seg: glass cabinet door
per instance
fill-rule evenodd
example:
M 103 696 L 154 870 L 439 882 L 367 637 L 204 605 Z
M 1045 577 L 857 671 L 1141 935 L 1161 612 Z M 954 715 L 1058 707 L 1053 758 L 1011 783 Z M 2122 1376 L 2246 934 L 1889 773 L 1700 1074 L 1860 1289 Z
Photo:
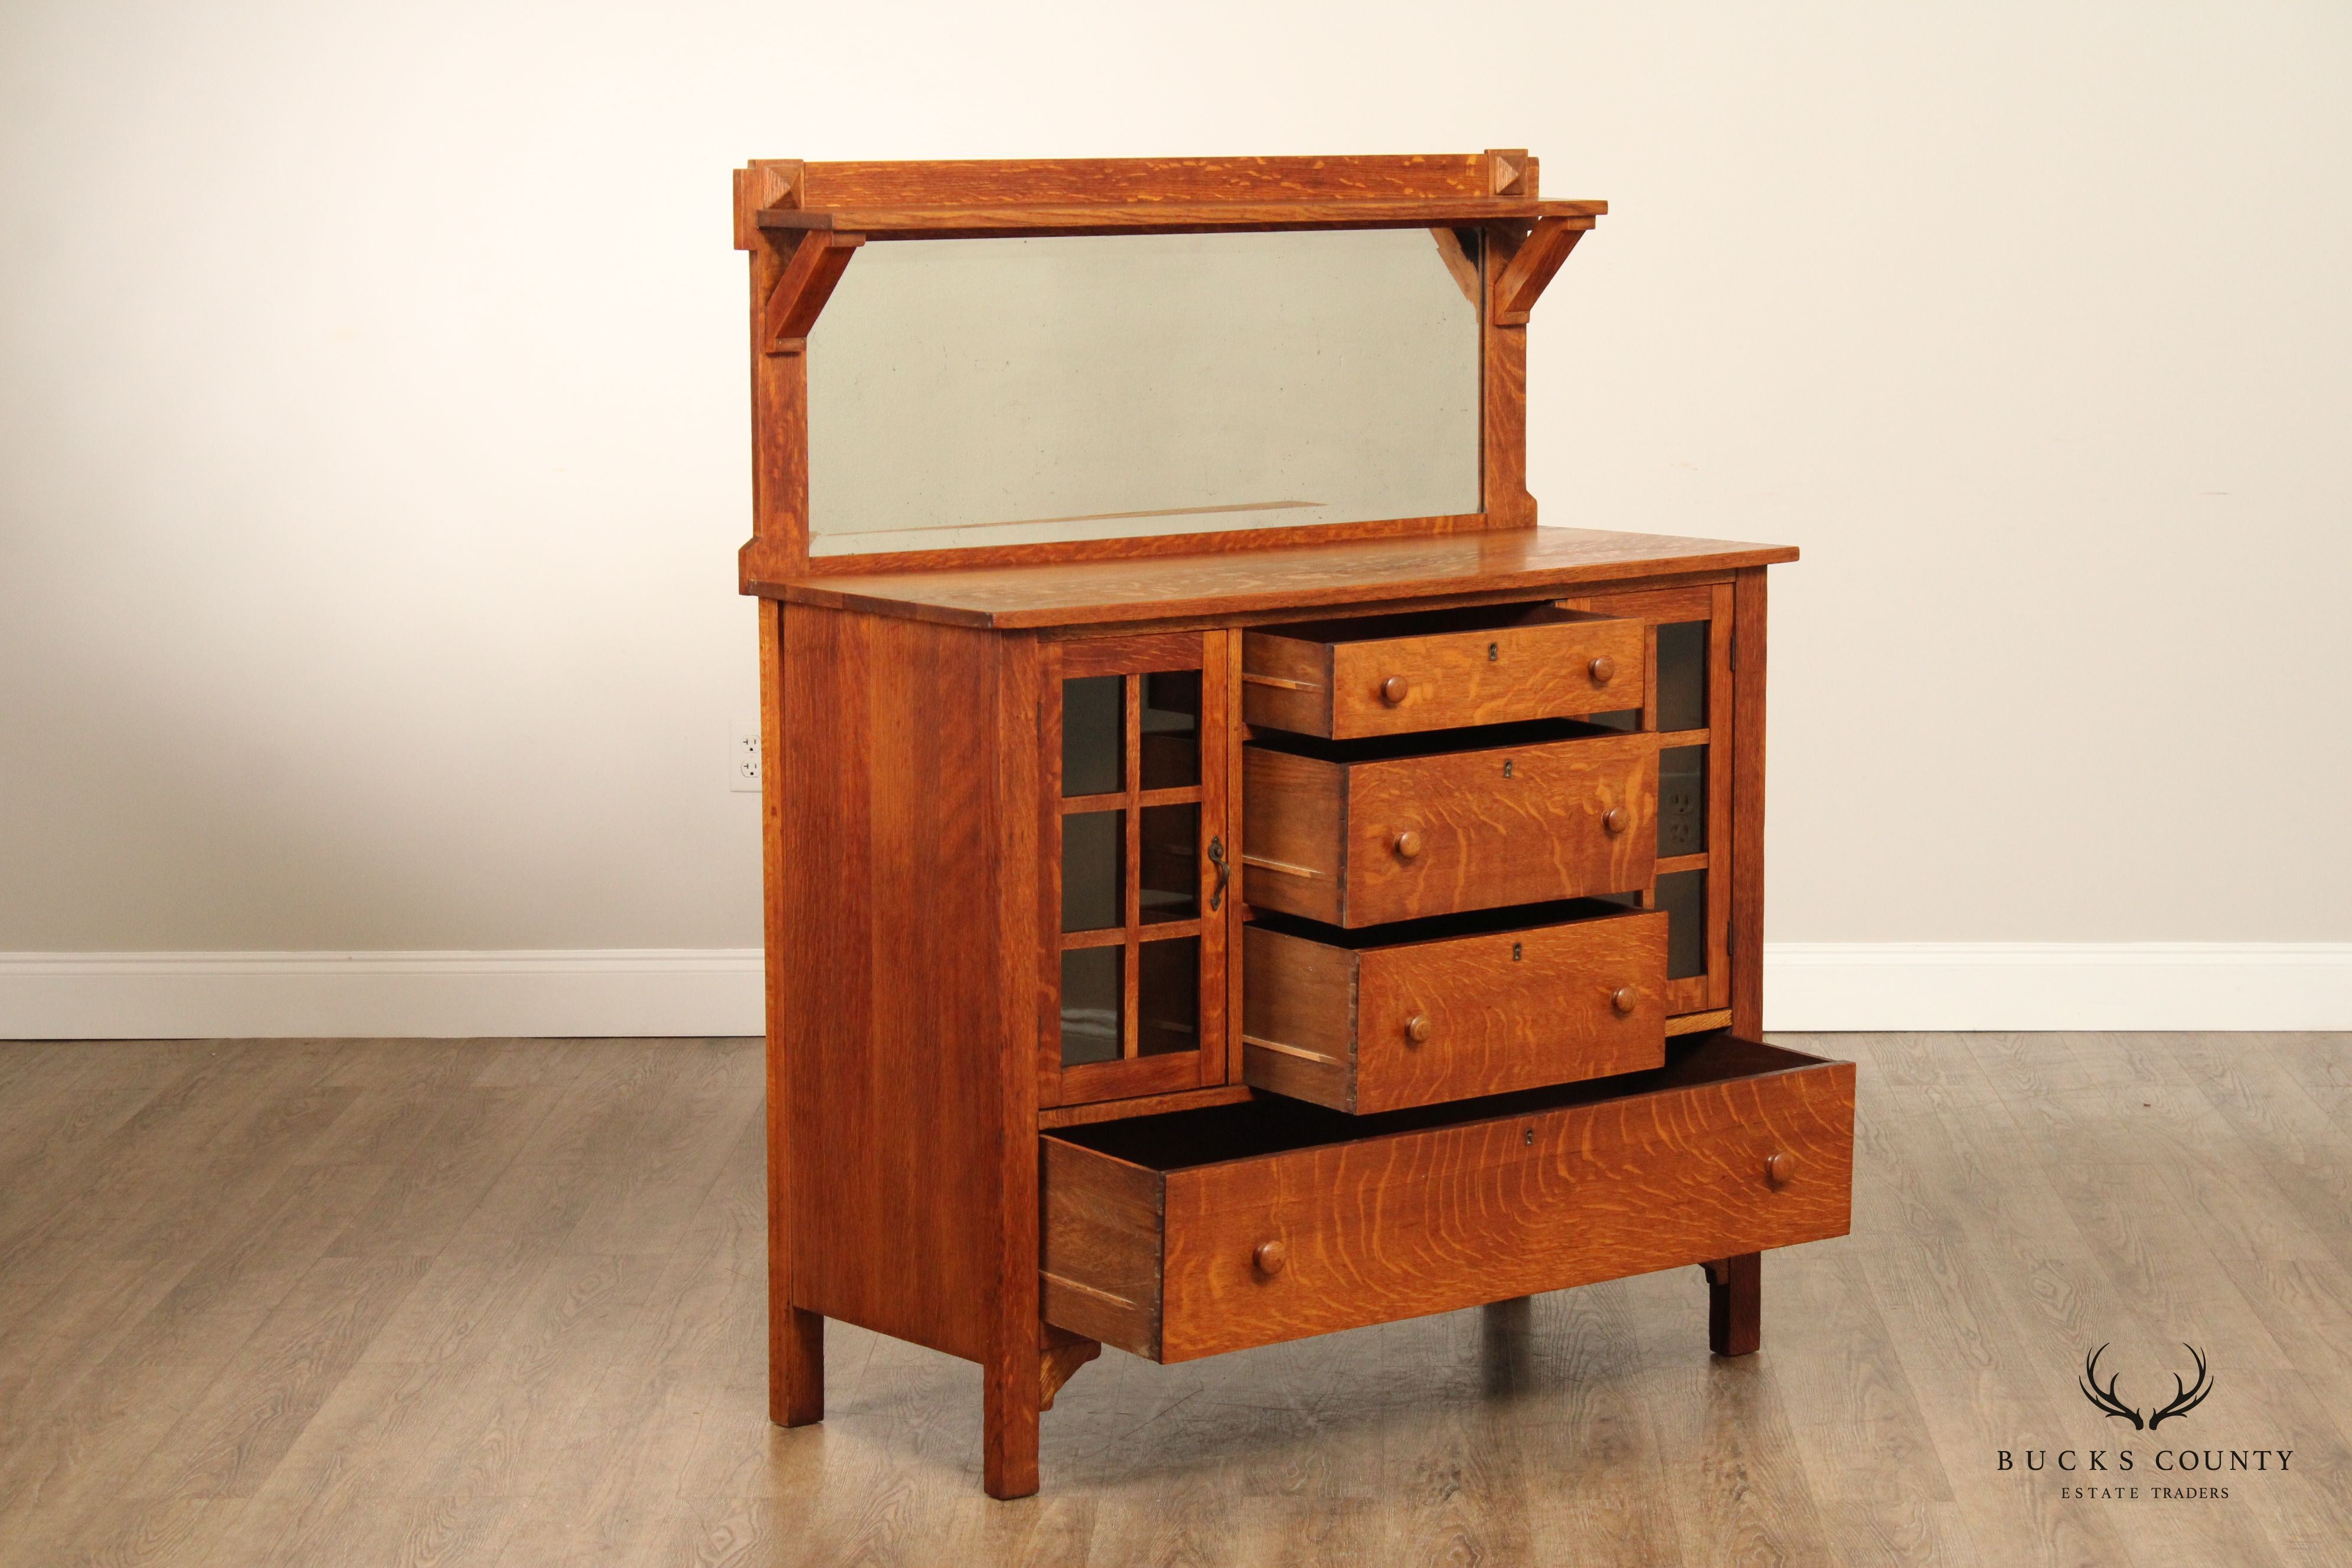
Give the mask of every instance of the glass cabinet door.
M 1041 1104 L 1048 1107 L 1220 1084 L 1226 1079 L 1227 955 L 1236 905 L 1229 821 L 1232 634 L 1217 631 L 1067 641 L 1048 651 L 1045 782 L 1053 800 L 1043 879 L 1059 910 L 1058 949 L 1045 978 L 1055 1004 L 1046 1011 L 1041 1050 Z

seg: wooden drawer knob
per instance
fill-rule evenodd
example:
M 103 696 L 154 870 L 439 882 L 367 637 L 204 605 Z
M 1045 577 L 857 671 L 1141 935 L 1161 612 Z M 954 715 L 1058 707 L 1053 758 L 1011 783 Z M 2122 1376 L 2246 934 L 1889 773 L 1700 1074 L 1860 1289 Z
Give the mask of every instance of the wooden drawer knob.
M 1590 677 L 1595 685 L 1607 685 L 1613 677 L 1615 668 L 1613 658 L 1604 655 L 1592 658 L 1588 667 Z
M 1396 834 L 1393 844 L 1395 852 L 1401 858 L 1412 859 L 1419 856 L 1423 848 L 1423 839 L 1416 830 L 1408 829 Z
M 1430 1021 L 1424 1015 L 1415 1014 L 1407 1019 L 1404 1025 L 1404 1033 L 1410 1042 L 1415 1045 L 1424 1043 L 1432 1037 L 1433 1027 Z
M 1278 1238 L 1261 1242 L 1255 1249 L 1252 1259 L 1254 1268 L 1261 1274 L 1270 1277 L 1280 1273 L 1286 1264 L 1287 1253 L 1286 1245 Z
M 1776 1189 L 1786 1186 L 1793 1175 L 1796 1162 L 1793 1156 L 1784 1152 L 1775 1152 L 1768 1156 L 1764 1163 L 1765 1173 L 1769 1184 Z
M 1635 991 L 1630 987 L 1620 987 L 1612 994 L 1611 1004 L 1614 1011 L 1621 1016 L 1631 1015 L 1634 1010 L 1638 1000 Z
M 1623 833 L 1631 824 L 1630 815 L 1623 807 L 1612 807 L 1605 812 L 1601 820 L 1606 833 L 1613 837 Z
M 1409 693 L 1409 683 L 1403 676 L 1391 676 L 1382 682 L 1379 691 L 1382 699 L 1390 706 L 1401 705 Z

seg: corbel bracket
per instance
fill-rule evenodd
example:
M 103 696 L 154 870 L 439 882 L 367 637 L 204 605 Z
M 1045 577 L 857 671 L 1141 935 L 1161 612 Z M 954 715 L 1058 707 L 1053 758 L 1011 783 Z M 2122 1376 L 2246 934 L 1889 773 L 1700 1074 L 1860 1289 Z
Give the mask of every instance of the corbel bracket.
M 1534 304 L 1583 235 L 1593 226 L 1591 218 L 1539 218 L 1496 280 L 1493 321 L 1500 326 L 1526 325 Z
M 762 331 L 763 350 L 768 354 L 800 353 L 805 350 L 807 336 L 845 268 L 853 252 L 866 242 L 865 235 L 813 229 L 801 231 L 768 295 L 764 308 Z
M 1045 1324 L 1040 1356 L 1040 1410 L 1050 1410 L 1060 1389 L 1080 1367 L 1100 1354 L 1100 1342 Z

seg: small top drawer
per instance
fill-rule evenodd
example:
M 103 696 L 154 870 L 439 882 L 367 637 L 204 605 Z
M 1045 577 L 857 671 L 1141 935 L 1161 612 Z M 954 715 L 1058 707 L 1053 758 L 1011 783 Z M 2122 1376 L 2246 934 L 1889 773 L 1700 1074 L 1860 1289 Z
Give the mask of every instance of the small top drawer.
M 1270 626 L 1249 631 L 1244 637 L 1244 716 L 1248 723 L 1328 739 L 1347 739 L 1622 710 L 1643 706 L 1644 633 L 1643 623 L 1539 604 L 1377 616 Z

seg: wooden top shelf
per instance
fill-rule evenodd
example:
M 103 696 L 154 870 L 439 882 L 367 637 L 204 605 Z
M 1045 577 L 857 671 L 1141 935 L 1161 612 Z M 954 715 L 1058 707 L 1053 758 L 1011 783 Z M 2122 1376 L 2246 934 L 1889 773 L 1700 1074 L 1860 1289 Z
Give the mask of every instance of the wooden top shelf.
M 1422 197 L 1264 201 L 997 204 L 761 208 L 756 215 L 757 226 L 770 231 L 816 230 L 862 234 L 876 240 L 1031 235 L 1261 231 L 1330 228 L 1412 227 L 1559 219 L 1584 228 L 1607 211 L 1606 201 L 1425 196 Z
M 1794 547 L 1583 529 L 1538 528 L 1426 537 L 1355 541 L 1183 556 L 798 577 L 780 582 L 750 581 L 746 591 L 791 602 L 967 626 L 1008 629 L 1208 618 L 1337 604 L 1559 590 L 1604 579 L 1728 571 L 1795 561 Z

